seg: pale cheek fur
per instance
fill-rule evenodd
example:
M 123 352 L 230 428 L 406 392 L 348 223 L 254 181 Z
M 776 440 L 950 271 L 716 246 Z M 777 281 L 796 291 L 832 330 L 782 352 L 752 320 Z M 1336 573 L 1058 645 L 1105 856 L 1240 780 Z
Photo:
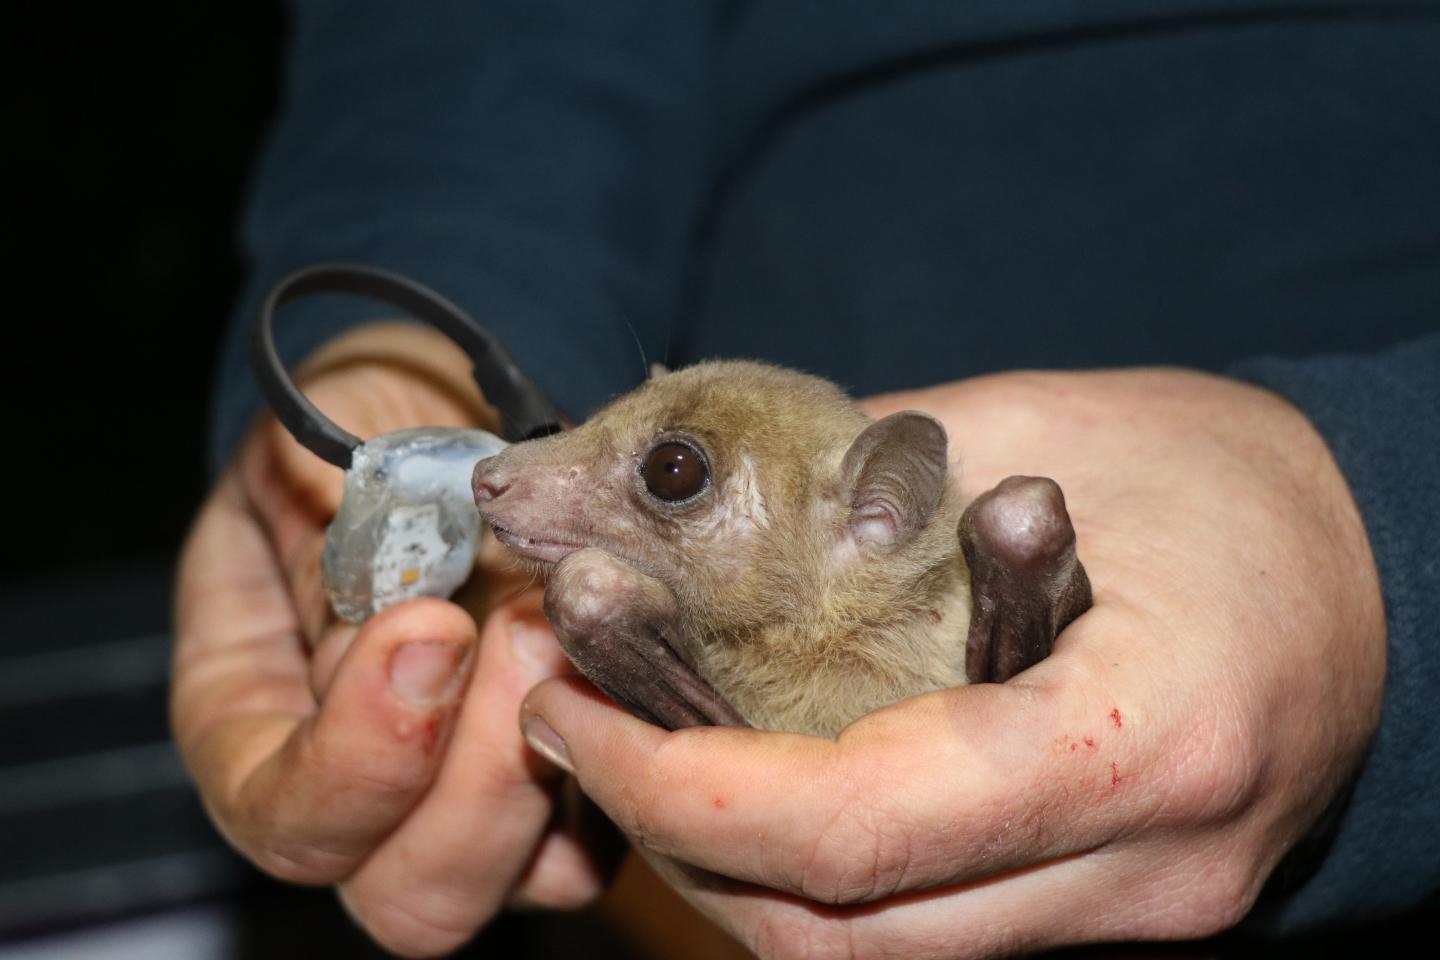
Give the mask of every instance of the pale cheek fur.
M 765 500 L 757 482 L 755 465 L 747 454 L 742 454 L 720 494 L 717 506 L 706 518 L 690 526 L 685 539 L 689 541 L 704 540 L 709 541 L 724 537 L 743 537 L 770 525 Z

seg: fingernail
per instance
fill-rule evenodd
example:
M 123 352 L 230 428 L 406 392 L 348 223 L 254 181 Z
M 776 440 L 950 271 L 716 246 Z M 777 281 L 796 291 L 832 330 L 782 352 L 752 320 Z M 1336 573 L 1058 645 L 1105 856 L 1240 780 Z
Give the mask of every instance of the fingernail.
M 552 763 L 569 773 L 574 773 L 574 768 L 564 742 L 540 715 L 532 715 L 522 720 L 522 732 L 531 748 Z
M 400 646 L 392 656 L 390 664 L 390 685 L 393 692 L 412 706 L 430 707 L 454 697 L 460 687 L 457 681 L 472 645 L 435 642 L 412 642 Z
M 509 627 L 513 649 L 517 661 L 525 672 L 536 681 L 547 679 L 556 674 L 558 645 L 554 633 L 548 626 L 529 619 L 515 619 L 510 622 Z

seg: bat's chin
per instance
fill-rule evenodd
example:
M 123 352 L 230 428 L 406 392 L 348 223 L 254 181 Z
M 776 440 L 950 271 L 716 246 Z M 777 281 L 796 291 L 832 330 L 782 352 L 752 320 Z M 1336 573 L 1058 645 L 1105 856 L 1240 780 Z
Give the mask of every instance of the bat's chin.
M 557 563 L 567 555 L 583 548 L 582 544 L 528 536 L 501 526 L 492 520 L 490 525 L 496 539 L 521 556 L 546 563 Z

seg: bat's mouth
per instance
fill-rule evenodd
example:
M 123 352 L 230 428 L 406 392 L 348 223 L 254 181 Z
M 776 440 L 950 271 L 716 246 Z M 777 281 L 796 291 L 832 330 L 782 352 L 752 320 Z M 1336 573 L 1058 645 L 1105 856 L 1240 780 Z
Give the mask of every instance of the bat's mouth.
M 551 563 L 556 563 L 572 552 L 582 549 L 582 545 L 568 542 L 524 536 L 490 521 L 491 529 L 497 539 L 511 549 L 525 557 Z

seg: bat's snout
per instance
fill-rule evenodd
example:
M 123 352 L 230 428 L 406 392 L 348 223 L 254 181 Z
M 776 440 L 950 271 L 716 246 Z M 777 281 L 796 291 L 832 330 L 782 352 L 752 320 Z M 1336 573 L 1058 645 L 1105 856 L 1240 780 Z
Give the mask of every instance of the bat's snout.
M 511 479 L 505 475 L 495 462 L 500 457 L 490 457 L 478 462 L 472 475 L 472 491 L 477 505 L 482 505 L 501 497 L 511 486 Z

